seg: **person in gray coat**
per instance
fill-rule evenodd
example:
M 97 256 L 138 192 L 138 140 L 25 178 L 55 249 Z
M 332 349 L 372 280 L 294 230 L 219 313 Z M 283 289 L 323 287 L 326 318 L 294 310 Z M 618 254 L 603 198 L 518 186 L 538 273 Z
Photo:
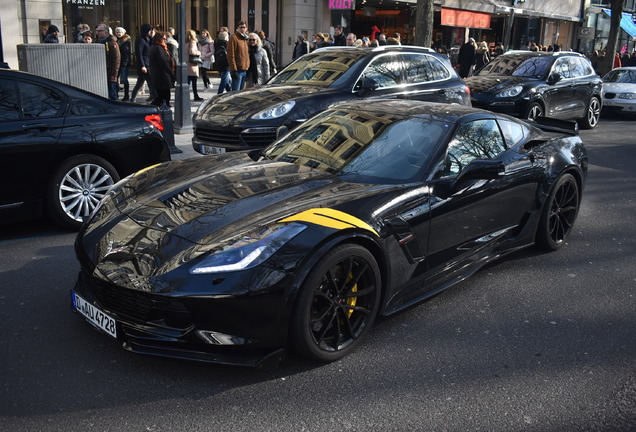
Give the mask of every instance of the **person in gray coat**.
M 263 84 L 270 78 L 270 67 L 267 52 L 263 49 L 260 37 L 255 33 L 250 33 L 248 36 L 248 45 L 250 64 L 246 78 L 246 88 L 255 87 Z

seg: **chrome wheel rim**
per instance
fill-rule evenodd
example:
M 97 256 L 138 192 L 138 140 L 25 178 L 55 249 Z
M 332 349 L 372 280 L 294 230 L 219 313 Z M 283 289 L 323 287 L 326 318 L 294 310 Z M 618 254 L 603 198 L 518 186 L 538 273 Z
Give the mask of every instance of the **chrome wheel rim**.
M 76 221 L 82 221 L 88 217 L 109 189 L 114 183 L 112 176 L 101 166 L 94 164 L 81 164 L 71 169 L 63 178 L 60 184 L 59 193 L 59 201 L 65 213 L 71 218 Z
M 344 349 L 355 341 L 363 332 L 372 318 L 374 313 L 375 300 L 378 293 L 378 287 L 373 270 L 366 261 L 360 257 L 353 256 L 342 260 L 330 267 L 315 290 L 311 305 L 309 320 L 309 326 L 312 338 L 317 347 L 323 351 L 334 352 Z
M 591 127 L 595 127 L 599 120 L 600 116 L 600 112 L 601 110 L 599 101 L 594 97 L 590 102 L 588 110 L 588 122 Z
M 551 205 L 549 217 L 549 225 L 550 237 L 555 244 L 559 244 L 566 239 L 575 221 L 578 210 L 578 186 L 572 181 L 567 181 L 561 185 L 555 194 Z

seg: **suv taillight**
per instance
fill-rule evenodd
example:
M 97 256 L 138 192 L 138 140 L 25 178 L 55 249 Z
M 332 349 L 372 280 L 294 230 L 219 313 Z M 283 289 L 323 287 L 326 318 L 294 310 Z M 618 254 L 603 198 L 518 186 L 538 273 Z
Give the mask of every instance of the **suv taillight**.
M 163 122 L 161 116 L 158 114 L 153 114 L 145 116 L 145 120 L 155 127 L 160 131 L 164 130 Z

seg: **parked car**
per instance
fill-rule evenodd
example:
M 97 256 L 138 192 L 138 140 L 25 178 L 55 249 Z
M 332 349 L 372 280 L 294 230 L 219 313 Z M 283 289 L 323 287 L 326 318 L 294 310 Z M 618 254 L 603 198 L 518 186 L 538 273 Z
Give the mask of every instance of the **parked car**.
M 613 112 L 623 112 L 636 114 L 636 67 L 620 67 L 608 72 L 603 78 L 603 107 L 604 111 Z
M 470 105 L 468 89 L 455 72 L 446 56 L 436 54 L 431 49 L 411 46 L 385 46 L 376 48 L 334 47 L 322 48 L 301 57 L 281 71 L 261 87 L 218 95 L 202 104 L 193 118 L 194 134 L 192 142 L 195 151 L 205 154 L 216 154 L 231 151 L 267 147 L 283 131 L 290 130 L 333 103 L 350 100 L 366 100 L 370 103 L 377 99 L 396 98 Z
M 559 119 L 579 120 L 581 128 L 588 129 L 595 127 L 598 122 L 602 106 L 602 80 L 595 72 L 589 60 L 583 55 L 572 52 L 546 52 L 514 51 L 499 56 L 487 65 L 476 75 L 465 80 L 470 88 L 472 105 L 478 107 L 523 118 L 533 119 L 542 116 Z
M 88 216 L 109 188 L 121 178 L 150 165 L 170 160 L 170 152 L 162 134 L 163 124 L 159 111 L 154 107 L 116 102 L 55 81 L 24 72 L 1 69 L 0 74 L 0 182 L 3 186 L 0 192 L 0 224 L 39 217 L 47 212 L 57 223 L 76 230 Z
M 72 294 L 74 310 L 130 352 L 222 363 L 257 366 L 282 359 L 288 347 L 319 361 L 335 361 L 350 352 L 370 330 L 376 315 L 392 315 L 462 280 L 495 259 L 535 243 L 550 251 L 562 247 L 574 229 L 588 166 L 586 150 L 575 132 L 546 132 L 511 117 L 463 106 L 398 100 L 374 102 L 360 101 L 333 106 L 297 127 L 266 149 L 187 159 L 159 165 L 117 184 L 78 234 L 75 251 L 82 268 Z

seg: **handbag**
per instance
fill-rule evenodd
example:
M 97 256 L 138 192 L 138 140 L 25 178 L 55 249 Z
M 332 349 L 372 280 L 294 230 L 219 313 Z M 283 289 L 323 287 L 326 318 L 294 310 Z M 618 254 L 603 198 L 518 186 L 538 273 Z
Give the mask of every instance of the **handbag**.
M 189 58 L 189 62 L 195 64 L 199 64 L 199 65 L 203 64 L 203 61 L 201 59 L 199 55 L 190 55 Z

